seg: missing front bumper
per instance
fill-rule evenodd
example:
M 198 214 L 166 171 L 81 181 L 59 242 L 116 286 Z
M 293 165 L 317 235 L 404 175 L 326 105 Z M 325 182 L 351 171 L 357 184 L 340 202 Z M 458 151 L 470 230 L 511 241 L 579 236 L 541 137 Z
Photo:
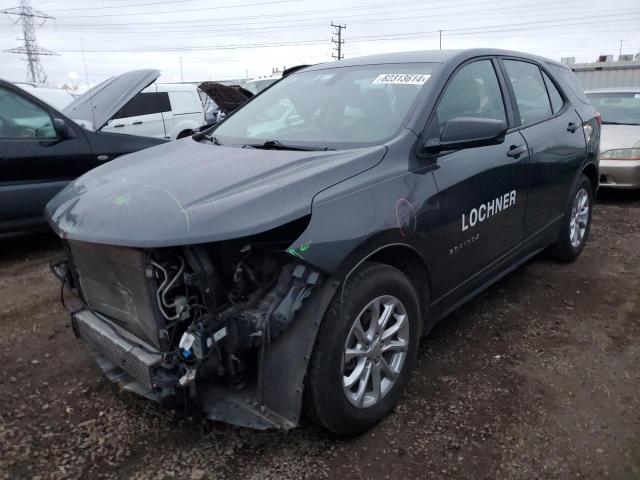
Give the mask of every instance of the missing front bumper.
M 97 363 L 108 378 L 123 389 L 155 401 L 160 402 L 177 393 L 173 388 L 163 388 L 154 384 L 154 371 L 162 361 L 162 353 L 149 346 L 134 342 L 109 321 L 87 310 L 83 310 L 72 315 L 72 324 L 77 336 L 87 344 Z M 208 418 L 225 422 L 240 426 L 258 429 L 267 429 L 271 428 L 288 429 L 295 427 L 296 423 L 278 414 L 258 401 L 258 397 L 255 385 L 250 385 L 240 390 L 236 390 L 219 385 L 209 385 L 199 390 L 197 401 L 192 403 L 200 405 L 203 412 Z
M 117 327 L 109 321 L 99 317 L 95 314 L 87 310 L 83 310 L 72 315 L 72 322 L 74 330 L 79 337 L 87 343 L 95 355 L 108 362 L 138 382 L 145 388 L 149 390 L 153 389 L 152 379 L 152 369 L 162 361 L 162 354 L 149 346 L 144 346 L 140 343 L 135 343 L 131 340 L 125 338 L 124 334 L 118 332 Z

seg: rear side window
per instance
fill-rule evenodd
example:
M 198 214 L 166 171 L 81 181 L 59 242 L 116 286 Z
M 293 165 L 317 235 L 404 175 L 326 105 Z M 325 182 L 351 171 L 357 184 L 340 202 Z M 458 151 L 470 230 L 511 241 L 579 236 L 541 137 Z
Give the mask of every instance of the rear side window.
M 504 104 L 498 80 L 492 62 L 488 60 L 480 60 L 464 66 L 458 71 L 448 85 L 441 99 L 436 111 L 441 132 L 446 122 L 456 117 L 471 117 L 492 119 L 506 121 Z
M 547 74 L 543 72 L 544 81 L 551 101 L 552 109 L 554 114 L 558 112 L 562 107 L 564 103 L 562 97 L 552 81 Z
M 123 107 L 113 118 L 125 118 L 171 111 L 171 106 L 169 100 L 168 92 L 144 92 L 138 94 Z
M 196 98 L 193 92 L 185 91 L 177 91 L 169 93 L 171 103 L 172 110 L 182 111 L 197 112 L 199 105 L 200 101 L 196 99 Z
M 582 86 L 580 82 L 571 70 L 565 67 L 559 65 L 553 64 L 548 64 L 548 65 L 554 74 L 554 76 L 559 77 L 563 82 L 567 84 L 570 89 L 581 102 L 588 104 L 590 103 L 585 94 Z
M 516 101 L 520 115 L 522 125 L 530 124 L 549 117 L 552 115 L 552 110 L 551 105 L 540 69 L 537 65 L 528 62 L 513 60 L 504 60 L 504 64 L 515 95 Z

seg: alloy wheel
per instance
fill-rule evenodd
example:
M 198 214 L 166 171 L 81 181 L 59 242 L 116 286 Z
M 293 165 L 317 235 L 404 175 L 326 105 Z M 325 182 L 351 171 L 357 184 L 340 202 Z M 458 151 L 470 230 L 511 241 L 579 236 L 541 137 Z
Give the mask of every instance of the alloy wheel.
M 589 211 L 590 207 L 588 194 L 585 188 L 581 188 L 576 194 L 571 211 L 570 226 L 570 238 L 571 244 L 574 248 L 578 248 L 583 241 L 586 231 L 589 219 Z
M 349 402 L 357 408 L 368 408 L 374 406 L 389 393 L 401 372 L 406 359 L 409 346 L 410 325 L 405 307 L 397 297 L 386 295 L 373 299 L 356 317 L 347 337 L 343 357 L 343 390 Z

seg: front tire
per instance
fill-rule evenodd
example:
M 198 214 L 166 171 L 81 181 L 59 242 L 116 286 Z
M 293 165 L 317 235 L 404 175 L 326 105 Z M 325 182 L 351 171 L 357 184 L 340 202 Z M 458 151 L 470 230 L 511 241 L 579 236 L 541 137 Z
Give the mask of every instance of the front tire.
M 592 207 L 594 203 L 593 187 L 588 177 L 583 174 L 574 188 L 571 195 L 569 205 L 562 224 L 562 229 L 558 240 L 551 248 L 552 255 L 558 260 L 562 262 L 572 262 L 579 256 L 587 241 L 591 226 L 592 212 Z
M 323 319 L 310 363 L 305 394 L 306 407 L 314 422 L 332 432 L 342 436 L 352 436 L 367 430 L 380 421 L 392 408 L 405 388 L 416 356 L 420 331 L 420 314 L 418 298 L 411 282 L 399 269 L 383 264 L 370 262 L 358 269 L 349 279 L 344 288 L 344 295 L 338 290 Z

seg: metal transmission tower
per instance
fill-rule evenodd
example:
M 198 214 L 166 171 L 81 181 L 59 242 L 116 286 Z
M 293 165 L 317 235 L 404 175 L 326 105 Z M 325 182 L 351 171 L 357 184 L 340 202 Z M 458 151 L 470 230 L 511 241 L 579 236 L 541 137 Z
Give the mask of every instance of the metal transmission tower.
M 347 28 L 346 25 L 335 24 L 331 21 L 331 26 L 336 29 L 334 33 L 337 35 L 337 40 L 332 37 L 332 43 L 336 44 L 336 48 L 335 46 L 333 50 L 337 52 L 337 54 L 332 54 L 332 58 L 339 60 L 344 58 L 342 51 L 342 45 L 344 44 L 344 40 L 342 38 L 342 30 Z
M 36 28 L 35 21 L 40 20 L 39 28 L 48 20 L 55 18 L 31 7 L 29 0 L 20 0 L 20 6 L 3 10 L 1 12 L 9 16 L 15 16 L 15 24 L 21 23 L 23 32 L 23 46 L 4 51 L 10 53 L 23 54 L 27 57 L 22 59 L 28 61 L 27 81 L 34 83 L 46 84 L 47 80 L 47 76 L 40 61 L 40 56 L 59 55 L 55 52 L 39 47 L 37 44 L 35 30 Z

